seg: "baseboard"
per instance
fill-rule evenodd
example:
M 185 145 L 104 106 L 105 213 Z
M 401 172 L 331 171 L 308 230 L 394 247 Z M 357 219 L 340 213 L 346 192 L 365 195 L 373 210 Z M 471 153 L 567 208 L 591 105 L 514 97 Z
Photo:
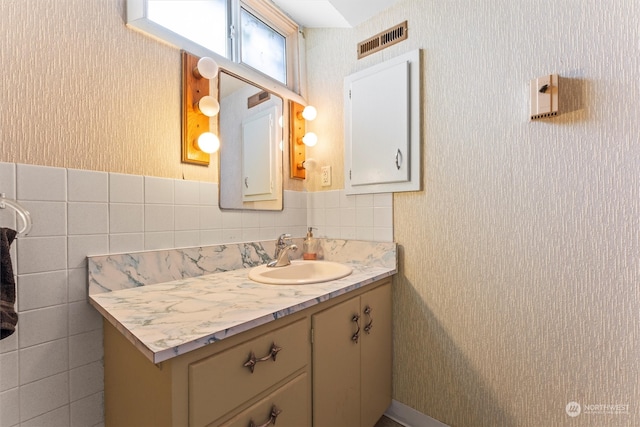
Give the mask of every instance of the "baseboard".
M 445 424 L 422 413 L 410 407 L 395 400 L 392 400 L 392 403 L 385 413 L 385 416 L 406 427 L 450 427 Z

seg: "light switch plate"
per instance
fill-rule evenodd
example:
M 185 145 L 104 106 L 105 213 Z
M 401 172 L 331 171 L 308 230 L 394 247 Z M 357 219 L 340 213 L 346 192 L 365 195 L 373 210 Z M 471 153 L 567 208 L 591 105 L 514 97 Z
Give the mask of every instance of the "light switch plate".
M 321 168 L 321 186 L 325 187 L 326 186 L 330 186 L 331 184 L 331 166 L 325 166 Z

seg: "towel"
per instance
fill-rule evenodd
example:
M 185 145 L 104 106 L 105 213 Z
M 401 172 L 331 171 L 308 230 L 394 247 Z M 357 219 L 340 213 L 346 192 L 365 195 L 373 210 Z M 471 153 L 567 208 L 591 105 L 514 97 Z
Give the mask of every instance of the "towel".
M 15 238 L 17 233 L 14 229 L 0 228 L 0 339 L 4 339 L 14 333 L 18 320 L 18 316 L 15 311 L 16 289 L 9 249 L 11 244 Z

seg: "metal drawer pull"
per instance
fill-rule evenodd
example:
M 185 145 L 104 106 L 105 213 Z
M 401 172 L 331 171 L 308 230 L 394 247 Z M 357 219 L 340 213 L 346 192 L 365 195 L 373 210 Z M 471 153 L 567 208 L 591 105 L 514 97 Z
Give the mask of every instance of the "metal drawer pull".
M 260 362 L 263 362 L 271 359 L 275 362 L 277 353 L 283 349 L 274 343 L 273 342 L 271 348 L 268 354 L 260 358 L 256 358 L 255 353 L 252 351 L 248 360 L 244 364 L 243 366 L 249 368 L 252 374 L 255 369 L 255 365 Z
M 366 306 L 364 312 L 364 313 L 368 318 L 369 319 L 367 323 L 364 328 L 365 333 L 369 334 L 373 326 L 373 320 L 371 314 L 372 310 L 370 306 Z
M 249 424 L 249 427 L 267 427 L 272 424 L 275 425 L 277 416 L 283 411 L 279 410 L 274 404 L 271 409 L 270 418 L 264 424 L 258 425 L 257 425 L 251 420 Z
M 351 340 L 356 344 L 358 343 L 360 330 L 359 320 L 360 318 L 358 314 L 354 314 L 352 318 L 352 322 L 356 323 L 357 328 L 356 332 L 352 335 Z

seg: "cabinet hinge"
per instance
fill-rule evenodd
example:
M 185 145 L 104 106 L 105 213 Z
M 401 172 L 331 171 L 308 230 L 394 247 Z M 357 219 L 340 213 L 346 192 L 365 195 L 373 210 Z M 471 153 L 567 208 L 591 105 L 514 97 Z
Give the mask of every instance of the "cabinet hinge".
M 352 97 L 352 93 L 350 89 L 349 91 L 349 99 L 353 98 Z
M 349 173 L 349 179 L 352 180 L 352 172 L 350 168 Z
M 312 345 L 314 342 L 314 330 L 313 327 L 310 331 L 310 339 Z

